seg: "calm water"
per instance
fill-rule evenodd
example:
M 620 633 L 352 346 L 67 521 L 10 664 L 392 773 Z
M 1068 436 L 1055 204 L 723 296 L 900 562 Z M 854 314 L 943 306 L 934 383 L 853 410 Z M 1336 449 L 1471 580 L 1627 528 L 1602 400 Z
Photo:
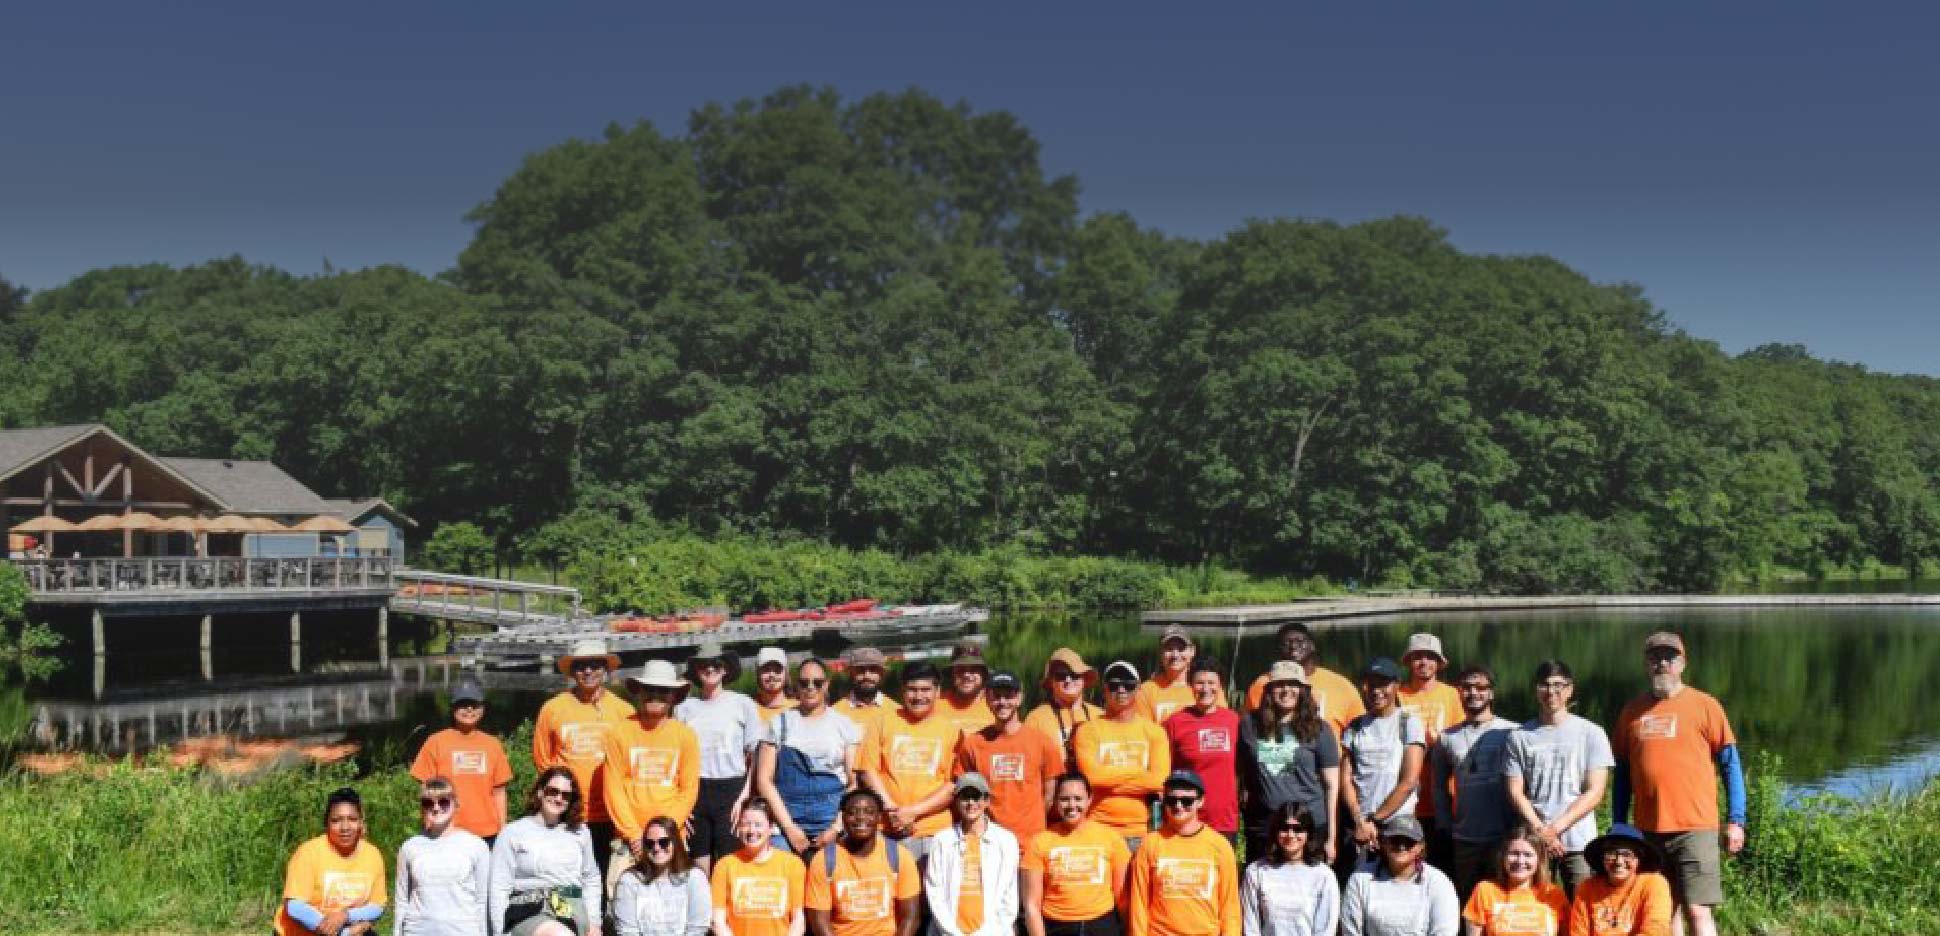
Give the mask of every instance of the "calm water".
M 1498 673 L 1498 714 L 1520 720 L 1534 711 L 1529 677 L 1538 661 L 1555 656 L 1578 673 L 1577 711 L 1604 724 L 1646 684 L 1639 647 L 1646 633 L 1667 628 L 1684 633 L 1691 656 L 1686 680 L 1723 700 L 1745 752 L 1775 752 L 1793 789 L 1853 793 L 1908 786 L 1940 771 L 1940 695 L 1930 691 L 1930 680 L 1940 672 L 1940 608 L 1777 608 L 1503 612 L 1407 616 L 1328 626 L 1318 631 L 1323 665 L 1348 674 L 1376 655 L 1398 655 L 1411 632 L 1437 633 L 1454 665 L 1480 661 Z M 268 684 L 334 693 L 341 730 L 327 718 L 318 730 L 346 732 L 375 749 L 404 748 L 443 722 L 440 693 L 418 687 L 414 674 L 356 673 L 354 661 L 375 655 L 351 642 L 332 654 L 318 649 L 305 676 L 273 675 L 288 662 L 285 648 L 217 647 L 219 682 L 203 686 L 192 638 L 185 649 L 171 640 L 111 657 L 107 703 L 154 698 L 195 698 Z M 984 627 L 993 666 L 1015 669 L 1033 686 L 1050 651 L 1071 646 L 1095 666 L 1125 658 L 1145 672 L 1153 662 L 1156 635 L 1132 614 L 1016 614 L 996 617 Z M 1268 666 L 1275 652 L 1270 629 L 1260 633 L 1202 632 L 1201 651 L 1211 653 L 1245 685 Z M 503 731 L 536 711 L 542 692 L 493 692 L 489 721 Z M 436 645 L 405 629 L 394 629 L 395 652 L 405 656 Z M 85 680 L 71 677 L 35 695 L 73 698 Z M 23 700 L 0 700 L 0 716 Z M 269 730 L 259 716 L 256 731 Z

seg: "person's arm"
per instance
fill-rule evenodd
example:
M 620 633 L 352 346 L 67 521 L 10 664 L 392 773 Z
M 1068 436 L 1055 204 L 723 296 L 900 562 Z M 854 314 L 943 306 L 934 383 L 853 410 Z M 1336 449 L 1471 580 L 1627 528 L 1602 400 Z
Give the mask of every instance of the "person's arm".
M 634 784 L 630 775 L 628 754 L 620 737 L 621 729 L 616 728 L 605 732 L 604 748 L 602 796 L 609 817 L 614 826 L 616 838 L 630 850 L 637 853 L 646 820 L 635 807 L 633 800 Z
M 1313 913 L 1311 932 L 1315 934 L 1330 934 L 1335 932 L 1340 914 L 1341 891 L 1339 883 L 1332 873 L 1321 875 Z
M 932 793 L 922 798 L 916 803 L 906 808 L 903 813 L 911 825 L 925 818 L 948 810 L 953 796 L 953 784 L 942 781 Z
M 753 775 L 756 792 L 769 803 L 775 824 L 796 854 L 803 855 L 807 853 L 809 845 L 806 835 L 796 824 L 774 782 L 779 753 L 774 740 L 762 742 L 757 751 Z
M 1485 936 L 1485 935 L 1480 925 L 1471 920 L 1464 920 L 1463 932 L 1464 936 Z
M 808 932 L 814 936 L 834 936 L 830 923 L 830 911 L 826 909 L 812 908 L 805 907 L 804 910 Z
M 1242 879 L 1239 896 L 1242 936 L 1266 936 L 1262 928 L 1258 907 L 1259 876 L 1264 865 L 1258 861 L 1248 865 Z
M 407 920 L 410 916 L 411 905 L 409 898 L 411 886 L 410 879 L 411 862 L 409 848 L 411 843 L 407 842 L 405 846 L 400 847 L 398 855 L 392 903 L 394 909 L 393 930 L 394 936 L 404 936 Z
M 1045 929 L 1042 911 L 1042 903 L 1044 892 L 1042 870 L 1020 870 L 1020 888 L 1022 892 L 1022 907 L 1027 936 L 1045 936 Z
M 1462 924 L 1459 899 L 1452 882 L 1445 876 L 1438 876 L 1431 882 L 1428 895 L 1430 902 L 1428 936 L 1459 936 Z M 1429 873 L 1424 869 L 1416 873 Z
M 1327 860 L 1330 865 L 1335 859 L 1337 847 L 1335 833 L 1340 814 L 1340 799 L 1343 786 L 1341 779 L 1342 769 L 1338 766 L 1320 769 L 1326 813 L 1325 817 L 1313 817 L 1317 820 L 1324 819 L 1326 841 L 1323 843 Z
M 1220 930 L 1221 936 L 1242 936 L 1241 911 L 1236 858 L 1228 852 L 1219 856 L 1218 861 L 1224 863 L 1224 867 L 1219 868 L 1219 893 Z
M 700 749 L 697 734 L 688 729 L 680 733 L 678 775 L 676 779 L 676 797 L 668 806 L 668 815 L 679 825 L 684 826 L 690 819 L 697 803 L 700 784 Z M 644 822 L 640 834 L 644 835 Z
M 1143 848 L 1134 857 L 1128 873 L 1129 879 L 1124 898 L 1124 919 L 1126 936 L 1148 936 L 1150 927 L 1150 915 L 1151 885 L 1149 880 L 1151 863 L 1150 859 L 1151 849 Z
M 472 866 L 474 893 L 484 894 L 488 889 L 491 878 L 491 869 L 492 855 L 490 849 L 480 841 L 480 847 L 474 852 Z M 485 901 L 480 900 L 475 910 L 483 917 L 483 926 L 478 929 L 478 933 L 491 933 L 491 924 Z
M 1747 818 L 1747 792 L 1740 758 L 1735 744 L 1725 744 L 1718 753 L 1717 760 L 1726 788 L 1727 812 L 1727 826 L 1725 832 L 1725 844 L 1727 852 L 1735 855 L 1743 848 L 1745 835 L 1744 828 Z
M 644 886 L 636 874 L 622 874 L 613 894 L 611 904 L 611 913 L 615 936 L 645 936 L 639 923 L 638 904 Z
M 945 936 L 967 936 L 957 929 L 957 895 L 953 892 L 960 869 L 960 856 L 954 851 L 961 846 L 954 840 L 946 841 L 945 835 L 939 834 L 931 839 L 931 849 L 923 864 L 923 895 L 928 907 L 932 931 L 941 933 Z
M 695 869 L 688 874 L 686 883 L 688 907 L 685 917 L 686 927 L 683 936 L 708 936 L 712 923 L 712 903 L 710 886 L 705 876 Z
M 1672 892 L 1666 879 L 1660 875 L 1652 875 L 1648 879 L 1639 882 L 1644 886 L 1638 914 L 1641 918 L 1640 936 L 1672 936 L 1673 918 L 1676 911 Z
M 1339 929 L 1340 936 L 1363 936 L 1363 923 L 1365 915 L 1366 891 L 1366 882 L 1371 878 L 1363 873 L 1356 873 L 1350 877 L 1342 896 L 1341 917 Z
M 731 904 L 731 893 L 732 883 L 728 875 L 723 873 L 717 864 L 711 883 L 712 909 L 712 936 L 734 936 L 732 928 L 728 921 L 728 915 Z
M 733 936 L 733 932 L 728 920 L 728 912 L 726 907 L 716 906 L 713 911 L 712 936 Z
M 1450 781 L 1454 773 L 1452 752 L 1439 739 L 1428 754 L 1430 793 L 1433 803 L 1434 814 L 1445 829 L 1452 827 L 1454 798 L 1450 790 Z
M 773 738 L 773 727 L 761 718 L 758 708 L 750 699 L 742 707 L 742 717 L 744 757 L 750 760 L 757 757 L 762 745 Z M 751 768 L 744 776 L 744 782 L 731 808 L 731 821 L 737 823 L 740 811 L 751 795 L 757 791 L 755 783 L 755 773 Z M 770 797 L 769 803 L 778 803 L 778 797 Z
M 895 888 L 892 892 L 895 897 L 895 936 L 915 936 L 922 918 L 922 882 L 915 859 L 905 851 L 902 855 L 895 877 Z M 894 843 L 879 838 L 883 848 L 901 848 Z
M 1401 808 L 1403 804 L 1416 790 L 1420 773 L 1420 768 L 1426 752 L 1421 744 L 1407 744 L 1404 749 L 1399 776 L 1395 787 L 1374 811 L 1375 821 L 1383 821 L 1394 816 Z
M 325 919 L 325 914 L 304 900 L 292 897 L 286 899 L 285 912 L 298 924 L 313 932 L 322 932 L 321 927 Z M 340 920 L 337 926 L 341 926 Z
M 986 921 L 985 928 L 992 922 L 997 922 L 1005 933 L 1014 933 L 1019 910 L 1019 875 L 1020 855 L 1016 838 L 1005 830 L 1005 834 L 999 837 L 998 857 L 999 863 L 996 884 L 998 895 L 995 915 Z
M 1570 904 L 1567 923 L 1564 929 L 1565 936 L 1593 936 L 1592 914 L 1593 909 L 1580 886 Z
M 535 771 L 542 772 L 550 767 L 562 765 L 558 755 L 556 732 L 556 719 L 550 706 L 542 706 L 537 718 L 532 735 L 532 755 Z
M 896 936 L 915 936 L 921 919 L 921 915 L 919 903 L 920 897 L 896 898 L 895 903 Z
M 508 825 L 495 841 L 491 854 L 491 866 L 487 889 L 487 932 L 493 936 L 501 936 L 504 928 L 504 919 L 515 874 L 511 844 L 523 828 Z
M 1340 801 L 1345 804 L 1345 814 L 1350 817 L 1355 826 L 1353 831 L 1357 841 L 1362 839 L 1364 827 L 1368 825 L 1359 797 L 1359 793 L 1354 778 L 1354 756 L 1351 749 L 1343 749 L 1338 770 L 1338 787 Z M 1338 810 L 1330 821 L 1338 819 L 1341 814 Z
M 1559 835 L 1584 817 L 1593 813 L 1601 801 L 1608 783 L 1610 772 L 1608 768 L 1594 768 L 1584 771 L 1584 789 L 1557 818 L 1549 824 Z
M 791 914 L 787 932 L 789 936 L 804 936 L 805 930 L 805 912 L 802 906 L 796 905 L 793 909 Z
M 581 882 L 582 900 L 589 917 L 589 925 L 595 927 L 602 918 L 603 899 L 603 868 L 595 854 L 590 831 L 583 825 L 577 834 L 581 849 Z
M 1138 781 L 1137 792 L 1147 795 L 1156 795 L 1162 791 L 1165 778 L 1170 774 L 1172 759 L 1168 740 L 1162 729 L 1155 727 L 1148 731 L 1148 756 L 1146 769 Z M 1235 930 L 1238 923 L 1235 919 Z M 1238 936 L 1236 931 L 1232 936 Z

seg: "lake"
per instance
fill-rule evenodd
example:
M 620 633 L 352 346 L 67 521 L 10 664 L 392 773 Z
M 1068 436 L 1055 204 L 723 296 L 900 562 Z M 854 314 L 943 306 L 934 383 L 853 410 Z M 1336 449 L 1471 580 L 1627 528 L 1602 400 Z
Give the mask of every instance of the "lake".
M 1475 660 L 1498 674 L 1498 714 L 1520 720 L 1534 711 L 1530 677 L 1537 663 L 1551 657 L 1565 660 L 1578 675 L 1577 712 L 1606 725 L 1626 700 L 1646 686 L 1640 648 L 1642 637 L 1659 628 L 1682 632 L 1691 656 L 1686 681 L 1722 699 L 1749 763 L 1759 750 L 1779 755 L 1784 776 L 1794 790 L 1862 793 L 1917 783 L 1940 769 L 1940 696 L 1930 691 L 1930 679 L 1940 671 L 1940 608 L 1629 609 L 1431 614 L 1331 624 L 1317 629 L 1323 665 L 1349 675 L 1375 655 L 1398 656 L 1411 632 L 1438 634 L 1455 667 Z M 122 651 L 111 657 L 106 704 L 122 706 L 158 698 L 182 700 L 239 692 L 321 694 L 331 718 L 298 727 L 347 734 L 372 748 L 406 748 L 443 722 L 440 693 L 419 683 L 440 676 L 414 673 L 408 655 L 437 647 L 435 640 L 401 626 L 394 631 L 395 652 L 407 656 L 388 671 L 368 669 L 353 644 L 336 654 L 318 653 L 305 675 L 275 674 L 288 652 L 271 640 L 261 647 L 217 646 L 219 681 L 202 685 L 193 645 L 158 640 L 156 652 Z M 1076 649 L 1095 667 L 1124 658 L 1145 672 L 1154 660 L 1156 635 L 1131 613 L 1023 614 L 996 615 L 984 628 L 993 666 L 1013 668 L 1033 687 L 1049 652 L 1062 645 Z M 1246 685 L 1272 662 L 1275 643 L 1270 629 L 1257 633 L 1205 632 L 1199 643 Z M 488 726 L 504 731 L 535 712 L 543 693 L 493 691 Z M 26 698 L 0 699 L 0 717 L 30 715 L 39 699 L 74 699 L 81 679 L 69 674 Z M 251 717 L 253 733 L 277 733 L 266 715 Z

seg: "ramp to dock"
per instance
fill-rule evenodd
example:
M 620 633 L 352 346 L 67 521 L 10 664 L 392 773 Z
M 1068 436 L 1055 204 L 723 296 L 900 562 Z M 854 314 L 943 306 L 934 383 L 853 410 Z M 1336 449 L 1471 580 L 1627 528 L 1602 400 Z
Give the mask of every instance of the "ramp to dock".
M 1453 596 L 1349 597 L 1320 598 L 1284 604 L 1150 611 L 1142 615 L 1144 625 L 1155 627 L 1175 624 L 1188 627 L 1223 628 L 1272 627 L 1291 622 L 1310 623 L 1372 618 L 1394 615 L 1462 611 L 1621 608 L 1836 606 L 1940 606 L 1940 594 L 1879 593 L 1869 594 L 1662 595 Z

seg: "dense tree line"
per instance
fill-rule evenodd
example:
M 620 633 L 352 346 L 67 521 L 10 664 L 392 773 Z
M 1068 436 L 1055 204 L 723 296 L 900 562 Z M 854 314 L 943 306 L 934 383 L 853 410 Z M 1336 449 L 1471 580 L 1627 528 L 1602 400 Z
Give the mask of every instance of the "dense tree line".
M 158 265 L 100 269 L 33 295 L 0 286 L 0 420 L 11 426 L 102 420 L 160 452 L 273 458 L 325 493 L 381 493 L 429 522 L 476 521 L 507 551 L 557 549 L 552 522 L 577 510 L 696 533 L 798 536 L 905 553 L 995 546 L 1229 563 L 1278 572 L 1514 590 L 1697 588 L 1758 568 L 1917 562 L 1940 554 L 1940 382 L 1816 360 L 1797 346 L 1769 346 L 1735 357 L 1671 327 L 1635 287 L 1599 285 L 1551 258 L 1466 255 L 1425 219 L 1401 217 L 1348 226 L 1316 221 L 1256 220 L 1211 243 L 1167 237 L 1119 214 L 1079 216 L 1076 179 L 1045 176 L 1033 135 L 1008 114 L 948 105 L 918 91 L 843 101 L 830 91 L 789 87 L 760 100 L 701 107 L 680 135 L 639 123 L 535 153 L 469 216 L 476 234 L 452 271 L 433 279 L 396 267 L 302 277 L 229 259 L 180 270 Z

